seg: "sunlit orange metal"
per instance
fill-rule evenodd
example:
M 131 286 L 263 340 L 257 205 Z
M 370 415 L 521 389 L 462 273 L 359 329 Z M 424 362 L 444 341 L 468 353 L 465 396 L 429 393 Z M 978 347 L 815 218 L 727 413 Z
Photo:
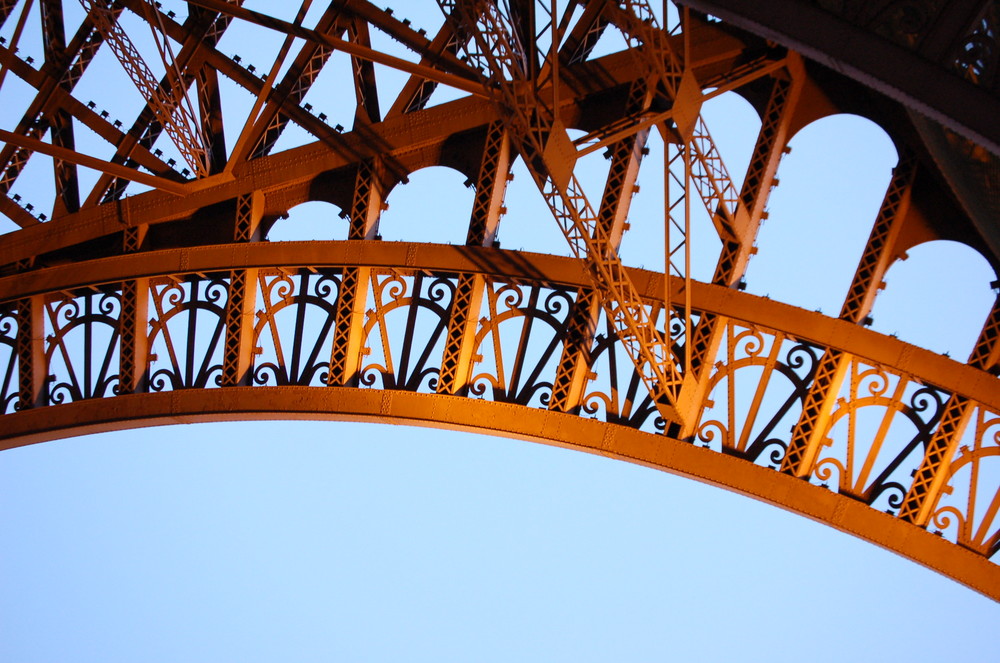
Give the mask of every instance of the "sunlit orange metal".
M 208 157 L 201 125 L 187 96 L 186 86 L 176 70 L 172 58 L 168 64 L 165 87 L 161 85 L 132 42 L 130 38 L 117 22 L 116 11 L 99 0 L 80 0 L 90 18 L 102 33 L 124 69 L 138 89 L 151 105 L 157 117 L 188 164 L 200 175 L 208 174 Z M 158 15 L 158 10 L 153 9 L 143 0 L 141 4 L 148 18 L 151 11 Z M 157 39 L 157 45 L 162 57 L 167 60 L 167 54 L 160 46 L 161 40 Z M 151 26 L 155 33 L 160 26 Z
M 823 62 L 848 64 L 840 73 L 822 68 L 788 47 L 803 42 L 802 25 L 761 26 L 764 9 L 711 0 L 682 2 L 680 30 L 667 35 L 646 1 L 580 0 L 560 16 L 554 3 L 459 1 L 441 3 L 462 20 L 446 21 L 432 38 L 367 0 L 331 2 L 313 28 L 276 18 L 223 0 L 195 0 L 183 22 L 145 0 L 81 0 L 91 16 L 72 37 L 61 36 L 61 2 L 43 0 L 46 63 L 36 68 L 9 44 L 0 44 L 3 81 L 15 75 L 37 91 L 16 127 L 0 127 L 0 211 L 20 229 L 0 236 L 0 449 L 86 432 L 173 422 L 286 417 L 401 422 L 490 432 L 578 449 L 675 472 L 787 508 L 900 553 L 1000 601 L 1000 486 L 983 465 L 998 452 L 995 432 L 1000 426 L 1000 306 L 987 318 L 969 360 L 957 361 L 866 329 L 865 319 L 891 262 L 913 244 L 936 238 L 966 242 L 1000 268 L 1000 225 L 992 215 L 995 134 L 977 115 L 996 99 L 956 110 L 948 89 L 973 102 L 996 93 L 1000 67 L 996 6 L 938 3 L 935 18 L 913 35 L 891 21 L 864 23 L 858 2 L 841 3 L 821 22 L 846 21 L 854 36 L 902 59 L 883 63 L 829 44 L 825 32 L 804 44 Z M 743 294 L 740 287 L 782 155 L 792 134 L 818 117 L 839 111 L 862 112 L 888 131 L 902 155 L 838 318 Z M 657 125 L 677 152 L 685 195 L 674 219 L 682 228 L 692 200 L 706 206 L 722 245 L 712 283 L 698 283 L 682 260 L 669 276 L 624 267 L 617 256 L 648 132 Z M 388 193 L 419 169 L 439 164 L 462 171 L 475 193 L 464 246 L 380 242 L 379 221 Z M 574 259 L 535 255 L 499 248 L 506 184 L 516 154 L 521 156 L 572 247 Z M 702 101 L 727 89 L 744 96 L 762 116 L 761 130 L 739 192 L 699 114 Z M 74 87 L 103 46 L 110 48 L 150 102 L 127 128 L 74 97 Z M 300 203 L 321 200 L 340 208 L 349 228 L 349 241 L 272 244 L 264 240 L 272 226 Z M 340 128 L 311 113 L 304 97 L 331 59 L 350 60 L 354 115 Z M 264 79 L 215 46 L 232 21 L 277 33 L 285 44 Z M 155 79 L 116 22 L 122 11 L 149 23 L 167 76 Z M 11 191 L 33 156 L 51 157 L 53 200 L 28 204 Z M 611 161 L 600 205 L 591 206 L 576 177 L 576 159 L 600 147 Z M 255 100 L 250 117 L 228 118 L 219 93 L 225 77 Z M 154 148 L 163 129 L 199 175 L 185 182 Z M 902 75 L 910 54 L 937 65 L 927 90 L 889 80 Z M 380 99 L 374 63 L 410 75 L 396 99 Z M 592 51 L 608 29 L 622 29 L 630 47 L 595 58 Z M 285 128 L 294 122 L 316 141 L 276 152 Z M 73 125 L 88 126 L 105 149 L 89 154 L 74 142 Z M 76 165 L 102 171 L 90 194 L 79 195 Z M 375 30 L 407 48 L 407 58 L 372 47 Z M 693 10 L 715 7 L 730 12 L 743 31 Z M 820 11 L 804 0 L 783 1 L 795 17 Z M 927 107 L 962 136 L 950 133 L 917 114 Z M 225 121 L 241 126 L 235 146 L 225 147 Z M 0 0 L 0 24 L 12 16 L 16 3 Z M 683 331 L 663 323 L 683 307 Z M 453 100 L 433 104 L 441 87 L 451 87 Z M 546 54 L 536 38 L 556 34 Z M 585 133 L 574 144 L 567 128 Z
M 0 279 L 0 300 L 16 303 L 33 321 L 23 328 L 41 329 L 40 315 L 72 292 L 87 296 L 114 291 L 118 283 L 131 284 L 128 293 L 145 292 L 155 302 L 156 282 L 170 286 L 209 280 L 209 274 L 228 274 L 230 283 L 244 293 L 220 313 L 228 331 L 221 357 L 221 388 L 194 388 L 159 392 L 147 376 L 117 396 L 46 405 L 43 375 L 54 366 L 37 334 L 24 337 L 27 364 L 21 398 L 35 403 L 3 418 L 0 449 L 85 433 L 167 423 L 272 417 L 360 420 L 440 426 L 505 435 L 573 448 L 642 464 L 712 483 L 802 514 L 875 543 L 954 578 L 994 598 L 1000 599 L 1000 567 L 963 547 L 872 508 L 846 491 L 833 492 L 739 458 L 737 438 L 730 453 L 718 453 L 684 441 L 570 413 L 559 413 L 522 404 L 484 401 L 474 393 L 452 395 L 318 385 L 256 385 L 239 377 L 251 373 L 273 318 L 251 277 L 287 279 L 287 275 L 335 273 L 347 269 L 378 275 L 461 274 L 476 277 L 481 294 L 488 284 L 506 280 L 532 286 L 584 288 L 589 280 L 578 260 L 541 255 L 513 254 L 482 248 L 356 241 L 330 243 L 225 245 L 131 255 Z M 993 412 L 1000 412 L 1000 394 L 972 368 L 839 320 L 717 286 L 699 285 L 693 296 L 695 308 L 746 327 L 794 337 L 821 345 L 836 343 L 841 352 L 881 366 L 888 374 L 905 376 L 915 365 L 923 367 L 927 379 Z M 646 285 L 640 295 L 647 303 L 662 291 L 661 275 L 635 270 L 630 278 Z M 287 336 L 286 356 L 311 346 L 311 337 Z M 157 322 L 149 338 L 138 334 L 139 347 L 156 341 Z M 136 315 L 136 304 L 128 305 L 128 319 Z M 269 322 L 253 327 L 250 316 Z M 674 278 L 671 289 L 678 290 L 683 282 Z M 190 271 L 174 272 L 180 264 Z

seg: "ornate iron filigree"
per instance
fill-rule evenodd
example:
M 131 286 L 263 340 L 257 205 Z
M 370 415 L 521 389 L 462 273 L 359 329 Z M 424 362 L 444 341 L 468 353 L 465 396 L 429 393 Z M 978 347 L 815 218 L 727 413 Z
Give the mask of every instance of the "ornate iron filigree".
M 64 296 L 49 302 L 45 305 L 47 377 L 49 382 L 48 399 L 52 405 L 84 399 L 105 397 L 116 393 L 118 382 L 119 354 L 119 318 L 121 310 L 121 298 L 118 290 Z
M 160 391 L 187 388 L 205 388 L 219 386 L 222 372 L 222 342 L 225 331 L 225 314 L 228 291 L 227 282 L 220 276 L 205 277 L 197 275 L 189 275 L 181 279 L 167 279 L 150 284 L 149 295 L 152 306 L 149 337 L 150 361 L 149 390 Z
M 947 483 L 931 519 L 931 526 L 937 528 L 938 533 L 961 545 L 996 561 L 996 556 L 1000 549 L 1000 460 L 1000 415 L 981 406 L 975 408 L 971 423 L 962 439 L 958 451 L 947 469 Z
M 472 379 L 470 391 L 471 395 L 530 406 L 546 407 L 551 397 L 552 383 L 562 346 L 566 319 L 572 308 L 576 293 L 567 289 L 554 289 L 509 283 L 487 282 L 483 306 L 485 310 L 476 336 L 477 370 Z
M 709 380 L 708 397 L 705 402 L 696 441 L 717 451 L 744 458 L 755 463 L 775 468 L 780 464 L 788 445 L 787 433 L 799 418 L 803 401 L 815 374 L 821 352 L 814 346 L 796 341 L 779 332 L 746 326 L 730 320 L 714 371 Z
M 254 346 L 256 357 L 253 370 L 253 383 L 259 385 L 304 385 L 321 386 L 326 384 L 332 340 L 332 330 L 336 316 L 336 302 L 341 281 L 339 272 L 302 270 L 291 272 L 279 271 L 259 274 Z
M 361 386 L 388 389 L 401 389 L 433 393 L 436 389 L 445 339 L 450 305 L 455 293 L 455 283 L 447 277 L 427 277 L 421 271 L 409 277 L 393 272 L 372 272 L 369 302 L 373 305 L 368 311 L 364 325 L 365 344 L 360 379 Z
M 0 372 L 0 414 L 4 414 L 14 411 L 19 396 L 18 381 L 17 334 L 17 319 L 16 311 L 10 307 L 0 307 Z
M 813 468 L 812 480 L 832 489 L 865 502 L 876 508 L 893 512 L 900 507 L 913 473 L 919 465 L 928 440 L 940 417 L 947 395 L 876 366 L 855 359 L 849 368 L 850 378 L 845 384 L 824 432 L 824 445 Z

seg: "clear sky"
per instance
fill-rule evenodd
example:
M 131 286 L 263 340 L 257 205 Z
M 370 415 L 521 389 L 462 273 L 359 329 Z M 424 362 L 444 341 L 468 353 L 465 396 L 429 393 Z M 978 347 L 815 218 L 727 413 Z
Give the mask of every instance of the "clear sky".
M 768 505 L 647 468 L 521 441 L 417 428 L 324 422 L 256 422 L 142 429 L 52 442 L 0 453 L 0 661 L 447 661 L 745 661 L 994 660 L 998 604 L 892 553 Z M 748 277 L 748 291 L 832 314 L 838 311 L 897 156 L 883 132 L 865 120 L 841 115 L 809 126 L 792 141 Z M 990 307 L 992 271 L 966 247 L 937 243 L 919 248 L 889 273 L 889 287 L 875 306 L 875 328 L 963 359 Z M 385 240 L 463 241 L 471 196 L 457 173 L 428 168 L 391 194 L 381 228 Z M 661 147 L 654 136 L 621 252 L 625 263 L 662 269 L 662 203 L 657 201 Z M 500 234 L 504 248 L 566 253 L 562 240 L 519 165 Z M 706 107 L 706 118 L 735 178 L 740 180 L 759 125 L 746 103 L 728 96 Z M 341 237 L 346 231 L 331 207 L 304 205 L 273 231 L 271 240 Z M 345 126 L 353 110 L 338 106 L 336 63 L 308 99 Z M 222 46 L 267 70 L 269 46 L 238 34 Z M 716 240 L 700 220 L 693 269 L 702 276 L 714 266 Z M 599 155 L 581 164 L 582 175 L 596 198 L 604 175 Z M 415 3 L 410 18 L 433 34 L 438 15 Z M 114 100 L 94 80 L 93 95 L 110 108 Z M 0 128 L 11 129 L 10 109 L 0 112 Z M 309 139 L 292 131 L 282 148 Z M 223 102 L 246 105 L 231 89 Z M 245 3 L 273 14 L 273 3 Z M 163 3 L 183 15 L 184 3 Z M 380 68 L 387 89 L 394 79 Z

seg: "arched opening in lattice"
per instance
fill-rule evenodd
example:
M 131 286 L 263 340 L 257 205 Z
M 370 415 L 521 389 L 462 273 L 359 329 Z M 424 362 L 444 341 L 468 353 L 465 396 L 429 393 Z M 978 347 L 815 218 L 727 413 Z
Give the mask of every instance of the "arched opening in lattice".
M 891 173 L 898 159 L 895 148 L 885 131 L 867 119 L 852 115 L 835 115 L 815 121 L 798 132 L 789 142 L 792 152 L 784 157 L 777 173 L 780 183 L 771 194 L 767 218 L 758 235 L 758 253 L 750 262 L 747 272 L 747 291 L 808 309 L 835 315 L 839 313 L 884 197 Z
M 307 241 L 316 240 L 323 241 L 348 239 L 348 221 L 342 217 L 342 211 L 338 206 L 322 201 L 311 201 L 293 207 L 286 215 L 276 220 L 267 231 L 266 239 L 270 241 Z
M 414 241 L 447 244 L 464 244 L 467 236 L 474 195 L 473 190 L 465 186 L 466 177 L 455 169 L 442 166 L 432 166 L 408 174 L 408 182 L 397 184 L 387 196 L 388 209 L 382 213 L 379 223 L 379 233 L 384 241 Z
M 498 236 L 503 248 L 566 256 L 573 255 L 562 231 L 522 159 L 518 157 L 514 160 L 511 171 L 513 178 L 508 184 L 505 197 L 506 212 L 500 224 Z M 604 198 L 610 163 L 603 157 L 602 150 L 578 157 L 574 172 L 595 214 L 599 211 Z M 586 134 L 581 129 L 569 128 L 568 133 L 571 140 L 577 140 Z
M 907 250 L 907 258 L 894 263 L 887 272 L 885 290 L 878 295 L 873 311 L 873 329 L 936 352 L 948 354 L 960 363 L 967 360 L 995 300 L 991 284 L 997 277 L 986 259 L 971 247 L 954 241 L 940 240 L 921 244 Z

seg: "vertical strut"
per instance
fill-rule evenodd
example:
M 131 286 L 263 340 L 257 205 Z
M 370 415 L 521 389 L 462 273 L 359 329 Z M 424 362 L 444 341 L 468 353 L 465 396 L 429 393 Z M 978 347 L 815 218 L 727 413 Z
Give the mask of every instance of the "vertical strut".
M 222 387 L 245 385 L 250 383 L 253 352 L 252 352 L 257 275 L 257 269 L 240 269 L 231 271 L 229 280 L 228 297 L 225 313 L 225 335 L 221 381 Z
M 44 302 L 41 296 L 33 296 L 20 299 L 17 306 L 17 324 L 16 349 L 18 360 L 19 386 L 18 411 L 46 405 L 47 366 L 44 347 Z
M 143 392 L 146 386 L 148 359 L 148 317 L 147 312 L 149 287 L 148 279 L 141 278 L 121 282 L 121 310 L 119 316 L 120 347 L 119 352 L 119 378 L 118 393 L 123 394 Z
M 476 336 L 479 320 L 477 316 L 480 309 L 485 288 L 485 277 L 474 274 L 461 274 L 458 279 L 451 308 L 447 333 L 437 388 L 437 393 L 463 395 L 468 388 L 473 367 L 475 363 Z
M 460 274 L 450 312 L 437 389 L 438 393 L 465 394 L 476 359 L 474 355 L 478 318 L 486 282 L 484 277 L 474 274 Z M 510 144 L 505 126 L 502 122 L 492 122 L 487 127 L 466 244 L 470 246 L 494 246 L 497 234 L 510 168 Z
M 922 462 L 914 475 L 914 480 L 899 511 L 899 518 L 920 526 L 925 526 L 933 513 L 948 477 L 948 467 L 976 404 L 967 398 L 954 393 L 947 402 L 940 422 L 927 446 Z M 1000 297 L 995 302 L 968 362 L 972 366 L 981 370 L 989 370 L 995 367 L 1000 359 Z
M 860 324 L 869 313 L 890 262 L 895 243 L 905 219 L 915 172 L 915 160 L 904 157 L 893 171 L 893 175 L 840 315 L 841 319 Z M 809 475 L 825 434 L 828 420 L 837 399 L 839 390 L 852 356 L 829 347 L 819 362 L 813 382 L 803 401 L 802 414 L 792 433 L 788 448 L 780 470 L 801 478 Z
M 488 125 L 478 180 L 475 187 L 475 194 L 466 243 L 471 246 L 493 246 L 496 239 L 507 183 L 510 177 L 510 143 L 505 126 L 500 122 L 493 122 Z
M 243 194 L 237 197 L 236 202 L 234 236 L 234 241 L 239 243 L 253 241 L 259 239 L 259 233 L 265 201 L 263 192 L 255 191 L 250 194 Z
M 558 117 L 558 109 L 547 109 L 535 88 L 538 81 L 527 79 L 523 55 L 513 44 L 512 29 L 495 4 L 488 2 L 475 3 L 475 16 L 469 13 L 467 5 L 450 0 L 438 0 L 445 14 L 474 36 L 474 43 L 465 47 L 470 58 L 489 73 L 489 87 L 502 93 L 503 102 L 499 109 L 531 174 L 576 257 L 585 261 L 595 284 L 603 294 L 602 301 L 609 319 L 619 333 L 623 345 L 665 420 L 678 422 L 684 414 L 677 408 L 682 378 L 668 340 L 658 328 L 609 244 L 610 238 L 601 229 L 597 216 L 573 173 L 576 151 Z
M 371 268 L 347 267 L 343 271 L 336 309 L 330 367 L 326 384 L 333 386 L 349 386 L 355 384 L 358 374 L 363 344 L 364 315 L 371 273 Z M 349 217 L 349 239 L 376 239 L 383 197 L 380 173 L 382 164 L 375 162 L 361 162 L 356 176 L 354 197 Z

